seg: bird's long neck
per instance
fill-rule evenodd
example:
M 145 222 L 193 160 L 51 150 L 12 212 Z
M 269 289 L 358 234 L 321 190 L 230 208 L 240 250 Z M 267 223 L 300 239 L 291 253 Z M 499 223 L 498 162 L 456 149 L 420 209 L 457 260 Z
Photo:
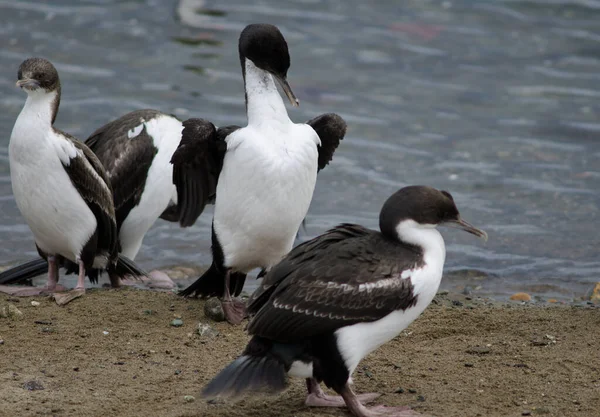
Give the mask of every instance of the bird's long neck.
M 246 58 L 244 60 L 244 78 L 246 98 L 246 106 L 248 121 L 249 125 L 255 125 L 267 122 L 291 123 L 283 101 L 277 89 L 273 76 L 268 72 L 259 68 L 250 60 Z
M 26 123 L 41 126 L 51 127 L 55 120 L 57 114 L 60 101 L 60 88 L 51 92 L 47 92 L 44 90 L 40 89 L 38 90 L 29 92 L 27 99 L 19 117 L 25 119 Z

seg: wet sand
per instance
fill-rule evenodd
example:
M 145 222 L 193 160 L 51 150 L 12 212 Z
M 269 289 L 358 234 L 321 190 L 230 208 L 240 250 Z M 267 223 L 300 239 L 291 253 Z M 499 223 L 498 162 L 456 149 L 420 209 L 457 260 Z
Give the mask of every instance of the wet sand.
M 0 294 L 0 311 L 10 303 L 22 313 L 21 317 L 0 318 L 0 416 L 274 416 L 349 416 L 345 409 L 310 409 L 304 406 L 304 380 L 292 380 L 283 395 L 246 398 L 235 403 L 219 401 L 208 403 L 198 395 L 204 384 L 240 353 L 248 339 L 240 326 L 209 322 L 204 316 L 202 301 L 182 299 L 171 293 L 130 289 L 94 289 L 65 307 L 59 307 L 47 297 L 18 298 Z M 600 308 L 594 306 L 528 305 L 500 303 L 457 295 L 441 295 L 416 322 L 398 337 L 369 356 L 361 363 L 354 377 L 357 392 L 379 391 L 385 394 L 375 403 L 391 405 L 408 405 L 423 413 L 436 416 L 600 416 Z M 214 337 L 197 334 L 198 322 L 208 323 L 220 333 Z M 171 325 L 178 317 L 184 322 L 179 328 Z

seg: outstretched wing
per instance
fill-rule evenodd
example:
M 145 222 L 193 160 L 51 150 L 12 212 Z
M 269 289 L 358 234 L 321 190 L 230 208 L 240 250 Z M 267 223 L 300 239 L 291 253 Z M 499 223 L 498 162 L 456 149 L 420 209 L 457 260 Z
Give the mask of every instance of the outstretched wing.
M 294 249 L 284 260 L 270 271 L 265 279 L 270 288 L 255 297 L 248 310 L 255 311 L 260 308 L 248 327 L 249 333 L 281 342 L 291 343 L 322 334 L 335 331 L 339 328 L 361 322 L 376 321 L 396 310 L 405 309 L 417 303 L 410 277 L 402 277 L 402 271 L 418 266 L 421 258 L 420 253 L 405 245 L 390 245 L 381 234 L 355 225 L 343 225 Z M 402 259 L 399 263 L 390 259 Z
M 106 170 L 112 184 L 117 228 L 119 229 L 131 210 L 139 204 L 143 192 L 145 188 L 148 172 L 158 151 L 151 136 L 152 132 L 148 132 L 146 123 L 160 116 L 177 119 L 173 116 L 169 116 L 155 110 L 148 109 L 131 112 L 101 127 L 89 136 L 85 143 L 96 155 Z M 176 123 L 170 123 L 169 128 L 173 124 L 172 140 L 180 141 L 181 129 Z
M 334 152 L 345 135 L 347 127 L 346 123 L 339 115 L 332 113 L 327 113 L 310 120 L 306 123 L 309 125 L 315 130 L 321 140 L 321 144 L 318 148 L 318 169 L 321 170 L 332 160 Z
M 84 144 L 76 139 L 61 132 L 71 141 L 77 150 L 76 155 L 67 161 L 63 161 L 63 166 L 71 181 L 94 215 L 97 221 L 97 253 L 105 252 L 114 257 L 117 252 L 118 238 L 112 192 L 110 181 L 104 168 L 94 153 Z
M 201 213 L 206 205 L 214 201 L 217 183 L 227 146 L 225 139 L 228 135 L 240 127 L 230 126 L 216 130 L 213 124 L 203 119 L 194 119 L 185 120 L 180 144 L 170 160 L 173 165 L 173 182 L 176 186 L 179 212 L 179 221 L 181 226 L 185 227 L 193 224 Z

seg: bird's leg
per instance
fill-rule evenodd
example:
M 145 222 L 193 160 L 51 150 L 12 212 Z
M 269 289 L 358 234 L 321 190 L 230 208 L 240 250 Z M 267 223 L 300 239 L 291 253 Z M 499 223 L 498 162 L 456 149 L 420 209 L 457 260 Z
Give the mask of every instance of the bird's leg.
M 224 293 L 221 302 L 225 317 L 228 322 L 232 324 L 237 325 L 241 323 L 246 316 L 246 308 L 245 303 L 238 299 L 233 298 L 230 293 L 230 280 L 231 270 L 229 267 L 226 272 L 225 277 Z
M 85 292 L 85 266 L 82 260 L 78 260 L 79 267 L 79 271 L 77 284 L 75 288 L 67 293 L 55 293 L 54 296 L 55 300 L 58 305 L 65 305 L 73 300 L 82 296 Z
M 327 395 L 321 388 L 319 382 L 314 378 L 307 378 L 306 383 L 308 391 L 308 394 L 305 401 L 305 405 L 311 407 L 345 407 L 346 404 L 343 398 L 344 397 Z M 357 396 L 358 400 L 359 401 L 364 404 L 372 402 L 382 394 L 376 393 L 368 393 L 366 394 L 361 394 Z
M 369 408 L 365 407 L 359 400 L 358 396 L 353 392 L 349 384 L 346 384 L 340 393 L 345 402 L 346 405 L 352 414 L 357 417 L 376 417 L 380 416 L 397 417 L 415 417 L 419 416 L 424 417 L 423 415 L 412 410 L 408 406 L 398 407 L 377 406 Z
M 85 292 L 85 275 L 86 277 L 84 262 L 81 260 L 78 261 L 79 267 L 79 271 L 77 284 L 75 288 L 76 289 L 84 290 Z
M 47 256 L 48 268 L 48 279 L 46 287 L 48 291 L 55 291 L 59 278 L 58 273 L 58 264 L 55 256 Z

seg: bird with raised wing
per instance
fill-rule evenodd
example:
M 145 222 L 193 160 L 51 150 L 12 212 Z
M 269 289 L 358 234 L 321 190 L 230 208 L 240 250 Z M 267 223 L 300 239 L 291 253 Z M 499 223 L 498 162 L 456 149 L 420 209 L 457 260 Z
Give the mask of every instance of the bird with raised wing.
M 298 102 L 287 80 L 290 58 L 286 41 L 276 26 L 265 24 L 251 24 L 243 30 L 239 39 L 239 54 L 244 82 L 248 125 L 242 128 L 232 127 L 217 130 L 202 119 L 185 120 L 181 143 L 173 156 L 174 180 L 178 190 L 178 202 L 185 212 L 198 205 L 202 206 L 211 195 L 211 187 L 216 184 L 215 208 L 212 231 L 212 245 L 213 261 L 209 269 L 191 285 L 180 293 L 185 296 L 220 297 L 227 320 L 231 323 L 240 323 L 245 316 L 245 304 L 234 298 L 241 292 L 247 273 L 256 268 L 268 270 L 277 263 L 291 250 L 298 230 L 307 212 L 313 195 L 318 171 L 326 166 L 346 132 L 346 123 L 337 114 L 324 114 L 306 123 L 293 123 L 290 119 L 276 83 L 280 84 L 291 104 L 297 106 Z

